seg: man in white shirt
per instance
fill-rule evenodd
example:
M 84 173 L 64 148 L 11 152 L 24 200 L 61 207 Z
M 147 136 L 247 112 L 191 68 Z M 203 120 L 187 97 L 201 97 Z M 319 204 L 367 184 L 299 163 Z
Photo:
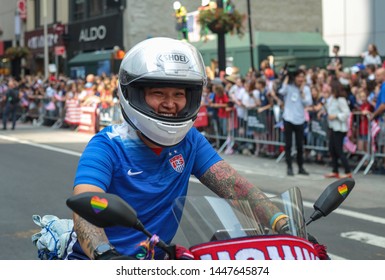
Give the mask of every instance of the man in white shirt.
M 293 75 L 293 81 L 289 83 L 289 76 L 287 75 L 279 92 L 284 98 L 284 113 L 283 113 L 285 137 L 285 154 L 287 166 L 287 175 L 292 176 L 294 175 L 292 165 L 291 149 L 292 147 L 292 135 L 294 132 L 297 152 L 297 162 L 299 170 L 298 174 L 306 175 L 310 174 L 303 168 L 303 152 L 304 130 L 305 117 L 304 108 L 312 104 L 312 98 L 310 89 L 306 84 L 305 75 L 305 71 L 301 69 L 297 69 Z

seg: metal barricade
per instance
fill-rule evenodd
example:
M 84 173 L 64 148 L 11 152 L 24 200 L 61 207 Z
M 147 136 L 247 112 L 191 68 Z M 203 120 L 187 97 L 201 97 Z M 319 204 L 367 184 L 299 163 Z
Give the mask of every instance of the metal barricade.
M 371 167 L 370 161 L 372 157 L 372 148 L 371 127 L 371 123 L 368 115 L 365 115 L 360 112 L 353 112 L 350 117 L 349 126 L 349 130 L 346 138 L 344 143 L 344 147 L 347 151 L 349 153 L 353 155 L 357 155 L 361 156 L 361 159 L 356 166 L 352 174 L 357 174 L 366 162 L 367 165 L 364 174 L 366 175 L 369 171 Z
M 371 168 L 375 162 L 377 160 L 381 159 L 380 166 L 380 170 L 384 171 L 385 167 L 385 121 L 384 116 L 378 121 L 379 122 L 375 121 L 370 122 L 370 134 L 371 142 L 372 144 L 370 145 L 371 149 L 371 155 L 369 163 L 366 168 L 365 170 L 366 174 Z
M 34 126 L 38 126 L 47 125 L 52 127 L 50 128 L 58 128 L 62 126 L 64 118 L 64 112 L 65 101 L 53 102 L 52 98 L 44 97 L 42 98 L 38 98 L 38 102 L 34 101 L 35 103 L 33 110 L 29 109 L 25 113 L 24 118 L 32 118 L 33 120 L 32 122 Z
M 228 112 L 228 117 L 224 118 L 218 117 L 217 120 L 217 126 L 218 134 L 217 139 L 220 140 L 225 140 L 218 150 L 219 154 L 220 153 L 225 149 L 225 154 L 232 154 L 233 152 L 233 148 L 235 143 L 235 139 L 236 133 L 239 129 L 237 120 L 237 116 L 235 108 L 225 108 Z
M 283 129 L 282 111 L 276 107 L 260 112 L 255 109 L 247 110 L 247 117 L 243 119 L 238 118 L 235 110 L 231 110 L 229 116 L 226 120 L 216 118 L 212 116 L 207 127 L 202 130 L 206 138 L 212 139 L 221 144 L 218 149 L 219 153 L 223 152 L 231 154 L 236 146 L 242 153 L 242 146 L 246 150 L 253 146 L 255 155 L 262 151 L 270 155 L 277 156 L 277 163 L 284 157 L 284 149 L 285 143 Z M 355 156 L 361 158 L 354 168 L 353 174 L 357 174 L 364 165 L 364 175 L 368 174 L 376 159 L 379 158 L 385 159 L 384 148 L 385 150 L 385 136 L 382 142 L 374 141 L 372 124 L 368 116 L 358 112 L 352 112 L 348 122 L 349 130 L 344 142 L 344 150 L 348 153 L 348 157 Z M 326 116 L 319 119 L 311 119 L 306 123 L 307 128 L 304 132 L 305 142 L 304 149 L 310 151 L 321 152 L 327 156 L 329 152 L 329 130 Z M 295 142 L 293 142 L 293 154 L 295 154 Z
M 124 120 L 121 111 L 120 103 L 115 101 L 114 105 L 109 107 L 105 109 L 99 109 L 97 113 L 99 114 L 98 118 L 100 127 L 104 127 L 112 124 L 116 124 L 120 123 Z
M 227 127 L 227 124 L 233 121 L 234 117 L 233 113 L 230 113 L 228 118 L 224 119 L 219 118 L 217 112 L 217 108 L 213 108 L 209 106 L 207 108 L 207 114 L 208 120 L 206 126 L 198 126 L 199 131 L 203 134 L 210 143 L 221 153 L 228 143 L 229 149 L 231 148 L 231 143 L 226 139 L 233 139 L 231 132 Z
M 283 129 L 283 123 L 281 117 L 281 113 L 279 108 L 271 108 L 266 110 L 256 109 L 251 109 L 247 110 L 246 119 L 241 122 L 241 130 L 235 139 L 236 141 L 240 142 L 244 141 L 254 145 L 254 155 L 258 156 L 262 152 L 265 154 L 272 156 L 276 155 L 282 152 L 284 144 Z M 279 109 L 278 113 L 275 109 Z
M 249 150 L 254 149 L 256 156 L 261 150 L 270 155 L 275 155 L 283 150 L 284 143 L 283 139 L 283 125 L 279 111 L 276 115 L 273 109 L 268 109 L 262 112 L 259 112 L 255 109 L 248 110 L 245 118 L 239 118 L 236 113 L 236 110 L 232 109 L 231 108 L 228 119 L 220 119 L 213 117 L 209 122 L 209 126 L 204 133 L 206 138 L 210 139 L 214 139 L 221 144 L 218 149 L 218 152 L 232 153 L 235 146 L 240 150 L 244 149 Z
M 227 108 L 228 112 L 228 118 L 220 118 L 213 112 L 208 111 L 207 115 L 208 119 L 207 124 L 196 126 L 199 130 L 220 153 L 232 154 L 235 147 L 241 152 L 254 150 L 254 154 L 257 156 L 262 152 L 269 156 L 275 156 L 278 163 L 284 156 L 284 131 L 282 115 L 282 111 L 277 105 L 276 107 L 260 111 L 253 109 L 247 110 L 247 115 L 243 118 L 238 118 L 235 108 Z M 380 133 L 381 129 L 377 123 L 371 122 L 368 115 L 364 115 L 359 112 L 352 112 L 348 122 L 349 130 L 344 142 L 344 148 L 349 156 L 355 155 L 361 157 L 355 167 L 353 173 L 356 174 L 364 167 L 364 175 L 368 174 L 377 159 L 385 160 L 385 123 L 381 123 L 383 131 Z M 304 133 L 305 144 L 304 149 L 310 151 L 321 152 L 328 155 L 329 136 L 328 138 L 329 129 L 326 117 L 318 119 L 308 119 Z M 104 120 L 103 125 L 107 125 L 120 122 L 123 120 L 118 103 L 110 109 L 109 115 L 111 118 Z M 293 154 L 295 154 L 295 143 L 293 140 Z
M 305 149 L 310 150 L 317 152 L 323 153 L 328 152 L 328 123 L 325 115 L 318 118 L 310 118 L 306 125 L 305 137 L 306 141 L 304 147 Z

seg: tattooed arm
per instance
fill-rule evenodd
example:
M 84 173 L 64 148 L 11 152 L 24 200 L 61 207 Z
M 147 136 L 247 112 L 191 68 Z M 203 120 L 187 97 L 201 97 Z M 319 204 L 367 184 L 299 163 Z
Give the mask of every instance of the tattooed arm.
M 84 252 L 90 259 L 94 259 L 93 253 L 97 246 L 103 243 L 108 243 L 108 239 L 103 229 L 95 226 L 90 223 L 78 215 L 74 213 L 73 216 L 74 224 L 74 228 L 77 235 L 78 240 Z M 96 186 L 81 184 L 83 185 L 77 185 L 74 189 L 73 195 L 76 195 L 85 192 L 103 192 L 103 190 Z
M 222 160 L 210 167 L 200 179 L 202 183 L 219 196 L 228 199 L 247 199 L 251 204 L 251 205 L 257 213 L 262 223 L 266 226 L 270 226 L 270 218 L 280 211 L 274 204 L 272 204 L 265 194 L 257 187 L 250 183 L 247 179 L 243 177 L 232 167 L 226 162 Z M 282 220 L 277 223 L 278 229 L 286 222 Z M 258 204 L 254 202 L 259 201 Z

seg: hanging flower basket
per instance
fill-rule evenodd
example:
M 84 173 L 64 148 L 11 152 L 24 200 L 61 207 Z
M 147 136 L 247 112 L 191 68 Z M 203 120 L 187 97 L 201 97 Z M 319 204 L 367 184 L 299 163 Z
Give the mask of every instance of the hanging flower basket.
M 30 52 L 29 48 L 25 47 L 20 47 L 21 46 L 17 47 L 10 47 L 5 50 L 5 56 L 11 59 L 18 58 L 23 58 L 27 56 Z
M 232 31 L 233 27 L 232 26 L 228 24 L 224 24 L 219 20 L 214 20 L 207 25 L 208 28 L 211 32 L 216 34 L 225 33 L 225 34 L 231 31 Z
M 245 18 L 245 15 L 240 14 L 237 10 L 227 11 L 221 8 L 211 8 L 209 9 L 200 10 L 198 18 L 198 21 L 201 26 L 201 35 L 206 36 L 209 30 L 213 33 L 218 34 L 222 33 L 226 34 L 227 33 L 236 34 L 239 36 L 244 36 L 244 29 L 243 22 Z

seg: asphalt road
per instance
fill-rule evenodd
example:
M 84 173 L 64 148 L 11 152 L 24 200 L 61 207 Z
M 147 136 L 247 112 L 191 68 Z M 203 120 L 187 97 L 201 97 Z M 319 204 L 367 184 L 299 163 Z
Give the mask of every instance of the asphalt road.
M 73 178 L 79 157 L 91 135 L 44 127 L 37 128 L 27 125 L 19 125 L 15 131 L 0 131 L 0 149 L 1 161 L 0 176 L 2 180 L 0 201 L 2 217 L 0 224 L 0 260 L 26 260 L 37 259 L 37 252 L 31 241 L 31 236 L 40 230 L 32 221 L 32 214 L 44 215 L 49 214 L 64 218 L 71 218 L 71 213 L 64 201 L 71 195 Z M 383 201 L 385 197 L 384 181 L 385 176 L 356 174 L 356 187 L 340 208 L 327 217 L 315 222 L 309 226 L 309 230 L 319 241 L 327 246 L 334 259 L 344 259 L 381 260 L 385 259 L 385 214 Z M 312 164 L 307 164 L 306 169 L 311 172 L 310 176 L 297 175 L 293 177 L 286 177 L 284 163 L 271 159 L 234 155 L 223 157 L 245 176 L 268 194 L 276 194 L 297 185 L 301 190 L 305 203 L 305 216 L 310 216 L 313 203 L 328 184 L 332 182 L 323 178 L 322 174 L 329 171 L 329 167 Z M 191 183 L 191 192 L 198 194 L 207 193 L 206 189 L 193 179 Z

